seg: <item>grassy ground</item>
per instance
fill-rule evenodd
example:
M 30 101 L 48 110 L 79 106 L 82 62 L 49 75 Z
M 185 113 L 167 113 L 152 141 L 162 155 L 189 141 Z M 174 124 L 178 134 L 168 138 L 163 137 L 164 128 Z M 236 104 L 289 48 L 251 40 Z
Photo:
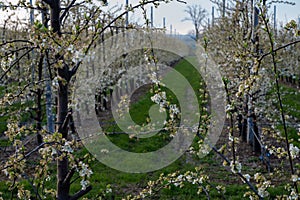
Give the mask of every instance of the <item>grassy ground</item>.
M 205 174 L 209 176 L 211 185 L 221 185 L 226 188 L 225 199 L 242 199 L 245 192 L 248 191 L 246 185 L 222 166 L 222 160 L 215 155 L 211 153 L 207 156 L 201 159 L 186 152 L 182 157 L 170 165 L 160 170 L 149 173 L 144 173 L 134 174 L 117 171 L 108 167 L 96 160 L 91 162 L 90 166 L 94 170 L 90 180 L 93 188 L 85 197 L 92 199 L 104 191 L 107 185 L 111 185 L 112 193 L 107 195 L 106 199 L 121 199 L 130 194 L 136 194 L 147 186 L 148 181 L 158 179 L 161 173 L 168 174 L 177 171 L 183 173 L 190 170 L 194 170 L 195 167 L 202 167 Z M 165 136 L 165 132 L 150 138 L 144 139 L 129 138 L 127 134 L 115 134 L 109 135 L 110 140 L 119 147 L 129 151 L 138 152 L 153 151 L 165 145 L 168 141 Z M 182 188 L 172 186 L 168 189 L 160 189 L 152 199 L 207 199 L 204 194 L 197 195 L 197 186 L 191 184 L 187 184 Z M 132 105 L 130 109 L 131 114 L 134 121 L 139 124 L 145 123 L 148 116 L 148 109 L 153 103 L 150 99 L 151 93 L 146 93 L 140 100 Z M 183 74 L 193 87 L 196 94 L 200 88 L 199 84 L 201 77 L 197 75 L 197 71 L 190 66 L 188 60 L 194 58 L 189 58 L 186 60 L 181 60 L 174 68 Z M 299 111 L 300 104 L 299 103 L 300 96 L 296 96 L 287 88 L 290 91 L 284 96 L 285 104 L 291 106 L 290 113 L 297 117 L 300 112 L 295 112 L 294 108 Z M 271 199 L 275 198 L 276 194 L 282 194 L 286 192 L 283 187 L 279 187 L 268 189 L 271 194 Z M 4 195 L 4 199 L 10 199 L 10 194 L 4 181 L 0 181 L 0 190 Z M 71 193 L 77 191 L 81 188 L 77 174 L 74 175 L 74 183 L 71 188 Z M 216 190 L 212 189 L 210 195 L 212 199 L 223 199 L 223 196 L 219 194 Z M 119 128 L 113 124 L 105 128 L 112 132 L 122 132 Z M 56 185 L 56 177 L 53 175 L 47 186 L 54 189 Z M 257 155 L 248 159 L 249 163 L 260 163 Z M 89 152 L 84 148 L 75 152 L 80 157 Z M 248 171 L 259 170 L 258 168 L 248 167 L 244 167 L 243 171 Z M 4 140 L 0 140 L 0 147 L 8 146 L 9 144 Z M 29 183 L 28 180 L 24 180 L 27 189 L 33 189 Z M 52 174 L 55 174 L 55 163 L 53 163 Z M 174 96 L 170 91 L 168 94 L 172 99 Z M 114 119 L 106 119 L 111 123 Z M 175 102 L 178 100 L 174 99 L 171 101 Z M 198 141 L 195 138 L 195 143 Z
M 281 84 L 280 86 L 280 90 L 282 97 L 283 107 L 287 122 L 288 133 L 289 139 L 293 140 L 294 145 L 300 146 L 300 143 L 298 133 L 298 129 L 300 125 L 300 90 L 287 85 Z M 283 125 L 278 125 L 277 127 L 283 134 Z M 281 119 L 278 115 L 278 120 L 281 121 Z

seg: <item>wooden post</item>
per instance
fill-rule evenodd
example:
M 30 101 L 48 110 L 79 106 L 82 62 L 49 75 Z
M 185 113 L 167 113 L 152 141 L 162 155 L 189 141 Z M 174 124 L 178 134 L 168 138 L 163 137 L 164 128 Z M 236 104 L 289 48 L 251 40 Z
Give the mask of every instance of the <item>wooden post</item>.
M 151 6 L 151 28 L 153 28 L 153 6 Z
M 226 6 L 225 8 L 226 0 L 223 0 L 223 6 L 222 15 L 224 19 L 225 15 L 225 10 Z
M 126 27 L 128 27 L 129 21 L 129 14 L 130 13 L 126 12 Z M 126 8 L 128 8 L 129 0 L 126 0 Z
M 214 7 L 212 7 L 212 26 L 214 26 L 215 19 L 214 14 Z
M 276 31 L 277 27 L 277 8 L 275 4 L 274 7 L 274 31 L 275 35 L 274 33 L 275 37 L 277 34 L 277 29 Z
M 35 78 L 35 70 L 34 63 L 32 60 L 31 68 L 32 84 L 34 84 Z M 34 24 L 34 9 L 31 9 L 30 12 L 30 23 L 32 27 Z M 34 58 L 34 50 L 32 50 L 32 58 Z M 33 6 L 32 0 L 30 0 L 30 6 Z

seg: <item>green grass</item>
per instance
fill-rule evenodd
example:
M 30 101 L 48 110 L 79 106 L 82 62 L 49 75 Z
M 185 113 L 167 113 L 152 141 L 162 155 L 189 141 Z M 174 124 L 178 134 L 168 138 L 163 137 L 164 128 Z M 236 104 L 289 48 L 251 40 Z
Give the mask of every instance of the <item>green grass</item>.
M 206 174 L 212 177 L 211 185 L 222 185 L 226 187 L 225 198 L 234 200 L 242 199 L 245 192 L 249 190 L 245 184 L 232 184 L 229 182 L 233 180 L 231 173 L 225 170 L 221 170 L 222 167 L 220 161 L 216 159 L 216 155 L 211 153 L 205 157 L 200 159 L 196 156 L 192 156 L 185 154 L 173 163 L 162 169 L 149 173 L 142 173 L 134 174 L 122 172 L 108 167 L 97 160 L 91 162 L 90 166 L 93 171 L 90 181 L 93 188 L 85 197 L 93 199 L 105 189 L 106 185 L 110 184 L 112 188 L 113 192 L 107 199 L 121 199 L 130 194 L 135 194 L 146 187 L 148 181 L 158 179 L 161 173 L 168 174 L 177 171 L 184 173 L 185 171 L 192 170 L 197 166 L 201 166 Z M 109 139 L 116 145 L 125 150 L 133 152 L 147 152 L 156 150 L 164 146 L 170 140 L 168 133 L 162 132 L 150 138 L 131 138 L 126 134 L 112 134 L 108 135 Z M 207 199 L 204 194 L 197 195 L 197 186 L 188 183 L 182 188 L 173 186 L 169 189 L 162 189 L 151 199 L 163 199 L 167 200 L 172 199 Z M 130 112 L 135 123 L 140 124 L 146 123 L 147 116 L 149 118 L 148 110 L 154 103 L 149 99 L 152 95 L 149 91 L 137 102 L 131 105 Z M 181 60 L 174 68 L 183 75 L 184 75 L 192 86 L 196 94 L 199 96 L 199 93 L 201 77 L 197 71 L 191 67 L 188 61 L 194 61 L 194 58 L 188 58 L 185 60 Z M 56 188 L 55 165 L 51 167 L 52 174 L 51 181 L 46 184 L 47 188 Z M 277 195 L 286 193 L 283 187 L 277 187 L 275 188 L 270 188 L 271 199 Z M 10 195 L 4 182 L 0 182 L 0 188 L 4 195 L 4 199 L 9 199 Z M 71 185 L 71 193 L 74 193 L 81 189 L 80 182 L 80 178 Z M 222 195 L 218 193 L 214 188 L 210 192 L 211 199 L 222 199 Z M 298 99 L 293 96 L 285 95 L 285 100 L 288 105 L 291 105 Z M 82 157 L 88 153 L 87 149 L 83 148 L 75 152 L 77 157 Z M 171 91 L 166 90 L 169 100 L 173 103 L 177 103 L 175 96 Z M 113 126 L 106 127 L 106 131 L 111 132 L 122 132 L 117 126 Z M 0 147 L 9 145 L 6 140 L 0 140 Z M 25 179 L 25 188 L 32 189 L 29 183 Z M 74 174 L 73 181 L 78 177 L 78 173 Z M 215 182 L 215 180 L 222 180 L 222 182 Z M 197 99 L 200 103 L 201 105 L 201 99 Z M 239 179 L 235 175 L 234 179 Z M 297 102 L 294 104 L 300 106 Z M 113 122 L 112 119 L 107 122 Z M 230 184 L 226 184 L 227 180 Z M 195 143 L 198 141 L 195 138 Z
M 133 174 L 117 171 L 108 167 L 97 161 L 93 162 L 90 167 L 95 171 L 90 181 L 93 183 L 93 190 L 85 196 L 91 198 L 98 194 L 108 184 L 112 185 L 114 195 L 112 199 L 120 199 L 132 193 L 139 191 L 146 186 L 149 180 L 156 180 L 161 173 L 168 174 L 177 171 L 184 173 L 185 171 L 192 170 L 197 166 L 202 166 L 208 174 L 214 174 L 215 178 L 222 179 L 230 178 L 226 170 L 215 172 L 210 171 L 213 165 L 215 169 L 221 164 L 215 159 L 215 155 L 211 153 L 207 156 L 200 159 L 196 156 L 192 156 L 192 163 L 187 162 L 187 155 L 184 155 L 179 159 L 170 165 L 160 170 L 154 172 L 141 174 Z M 165 145 L 169 141 L 167 137 L 163 137 L 168 133 L 161 133 L 150 138 L 144 139 L 129 138 L 127 134 L 112 134 L 108 136 L 113 143 L 123 149 L 134 152 L 144 152 L 153 151 Z M 151 199 L 206 199 L 206 196 L 201 194 L 200 197 L 197 193 L 197 186 L 187 183 L 184 188 L 180 188 L 173 186 L 169 189 L 163 189 L 157 193 L 158 194 Z M 148 110 L 154 103 L 149 99 L 152 95 L 149 91 L 137 102 L 130 106 L 130 112 L 133 120 L 140 125 L 146 122 L 147 117 L 149 117 Z M 191 67 L 188 61 L 194 58 L 188 58 L 188 60 L 181 60 L 174 68 L 182 74 L 183 74 L 192 86 L 196 94 L 199 95 L 200 84 L 201 78 L 196 70 Z M 226 194 L 226 197 L 230 199 L 240 199 L 246 190 L 246 186 L 235 185 L 231 185 Z M 214 199 L 222 199 L 222 195 L 215 190 L 211 190 L 211 197 Z M 177 103 L 173 93 L 167 90 L 167 95 L 171 100 L 172 103 Z M 107 131 L 121 131 L 116 127 L 109 127 Z M 80 155 L 88 152 L 84 149 L 82 149 Z M 76 182 L 77 186 L 72 187 L 78 189 L 81 187 Z M 214 185 L 218 185 L 220 183 L 214 183 Z M 194 142 L 198 142 L 196 138 Z
M 171 139 L 167 132 L 162 131 L 150 138 L 129 138 L 129 134 L 109 134 L 108 137 L 113 143 L 122 149 L 138 153 L 141 152 L 148 152 L 156 150 L 166 145 Z M 189 57 L 191 58 L 183 59 L 178 62 L 174 69 L 184 76 L 186 80 L 188 80 L 198 98 L 198 101 L 201 102 L 201 99 L 199 97 L 199 91 L 200 87 L 201 77 L 198 72 L 195 68 L 191 66 L 190 62 L 195 62 L 195 58 Z M 149 91 L 138 101 L 130 105 L 130 114 L 134 122 L 139 125 L 145 124 L 149 115 L 148 111 L 150 107 L 155 104 L 150 99 L 153 94 Z M 178 101 L 174 93 L 165 87 L 160 87 L 166 92 L 167 100 L 176 105 L 180 108 Z M 122 133 L 121 129 L 116 125 L 108 127 L 104 131 L 111 132 L 117 132 Z M 185 89 L 183 86 L 178 92 L 185 95 Z M 171 71 L 166 78 L 167 80 L 173 77 L 173 73 Z M 199 108 L 201 105 L 199 102 Z M 113 123 L 113 120 L 109 121 Z
M 292 116 L 300 120 L 300 94 L 299 90 L 283 85 L 281 85 L 281 90 L 283 95 L 282 100 L 284 105 L 284 109 L 288 115 Z
M 0 147 L 7 147 L 11 145 L 12 143 L 7 139 L 1 138 L 0 141 Z
M 296 119 L 299 123 L 300 119 L 300 93 L 297 89 L 281 84 L 280 87 L 280 91 L 282 99 L 284 114 L 289 116 L 290 117 Z M 297 140 L 299 139 L 297 127 L 295 127 L 295 124 L 291 124 L 287 123 L 288 138 L 293 140 L 293 144 L 298 146 L 299 148 L 300 146 L 300 142 Z M 284 129 L 282 124 L 276 126 L 276 127 L 282 134 L 284 133 Z M 274 104 L 278 109 L 279 111 L 279 103 L 275 104 Z M 280 122 L 282 121 L 280 116 L 278 116 L 278 121 Z M 274 89 L 269 92 L 271 93 L 275 93 L 275 87 Z M 291 120 L 287 119 L 286 119 L 288 123 Z

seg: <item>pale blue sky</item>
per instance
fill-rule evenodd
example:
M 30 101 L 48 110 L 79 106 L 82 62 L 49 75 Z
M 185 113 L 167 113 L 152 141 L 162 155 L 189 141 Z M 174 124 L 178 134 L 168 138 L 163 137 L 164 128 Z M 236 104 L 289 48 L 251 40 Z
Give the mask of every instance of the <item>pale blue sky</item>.
M 182 22 L 182 19 L 187 16 L 184 10 L 187 5 L 199 4 L 209 12 L 209 17 L 211 17 L 211 12 L 213 4 L 208 0 L 186 0 L 187 4 L 180 3 L 176 1 L 171 2 L 167 4 L 162 3 L 158 8 L 154 9 L 154 27 L 162 27 L 163 17 L 166 17 L 166 25 L 167 29 L 170 29 L 170 24 L 172 24 L 173 30 L 176 29 L 176 32 L 180 32 L 182 34 L 186 34 L 188 31 L 193 29 L 192 23 L 187 21 Z M 300 0 L 294 0 L 295 6 L 279 4 L 273 4 L 277 6 L 277 10 L 278 24 L 281 20 L 281 22 L 286 23 L 292 19 L 297 20 L 300 13 Z M 142 22 L 142 19 L 138 11 L 130 15 L 129 19 Z M 125 0 L 109 0 L 109 6 L 116 5 L 116 4 L 121 5 L 125 5 Z M 128 1 L 134 5 L 138 3 L 138 0 L 130 0 Z M 149 18 L 150 16 L 150 8 L 149 11 Z M 273 14 L 273 7 L 272 12 Z

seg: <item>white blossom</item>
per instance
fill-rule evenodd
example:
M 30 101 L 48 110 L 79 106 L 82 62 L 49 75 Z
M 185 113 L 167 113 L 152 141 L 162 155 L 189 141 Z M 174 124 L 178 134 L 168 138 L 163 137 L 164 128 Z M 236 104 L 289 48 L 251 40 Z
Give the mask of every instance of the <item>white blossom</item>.
M 242 166 L 240 162 L 238 162 L 234 163 L 232 160 L 230 164 L 231 170 L 233 173 L 238 173 L 236 172 L 241 173 Z
M 154 103 L 159 104 L 163 101 L 167 100 L 166 99 L 166 93 L 164 92 L 160 92 L 162 93 L 158 93 L 151 97 L 151 99 Z
M 91 174 L 93 174 L 92 170 L 89 169 L 87 164 L 86 164 L 82 162 L 80 162 L 79 165 L 81 166 L 81 170 L 79 172 L 79 176 L 83 177 L 87 177 L 89 178 Z
M 259 187 L 258 190 L 259 197 L 260 196 L 263 198 L 269 196 L 269 192 L 265 190 L 267 189 L 263 187 Z
M 300 151 L 298 147 L 293 145 L 294 144 L 290 144 L 290 152 L 293 159 L 296 159 L 294 158 L 298 157 Z
M 174 104 L 170 105 L 170 112 L 176 114 L 176 115 L 179 114 L 179 110 L 177 106 L 175 105 L 177 104 Z
M 300 177 L 299 179 L 298 175 L 292 175 L 292 178 L 291 178 L 293 182 L 295 182 L 300 181 Z
M 292 190 L 289 197 L 290 200 L 295 200 L 299 199 L 299 197 L 297 193 L 293 188 Z
M 251 176 L 249 174 L 245 174 L 244 176 L 249 183 Z
M 112 193 L 112 189 L 111 188 L 107 188 L 106 191 L 107 195 L 109 193 Z
M 89 183 L 89 181 L 87 180 L 81 180 L 80 183 L 82 187 L 82 190 L 85 190 L 87 187 Z
M 71 146 L 71 142 L 69 141 L 65 141 L 67 142 L 63 145 L 65 146 L 62 146 L 62 151 L 70 153 L 73 153 L 73 150 Z

